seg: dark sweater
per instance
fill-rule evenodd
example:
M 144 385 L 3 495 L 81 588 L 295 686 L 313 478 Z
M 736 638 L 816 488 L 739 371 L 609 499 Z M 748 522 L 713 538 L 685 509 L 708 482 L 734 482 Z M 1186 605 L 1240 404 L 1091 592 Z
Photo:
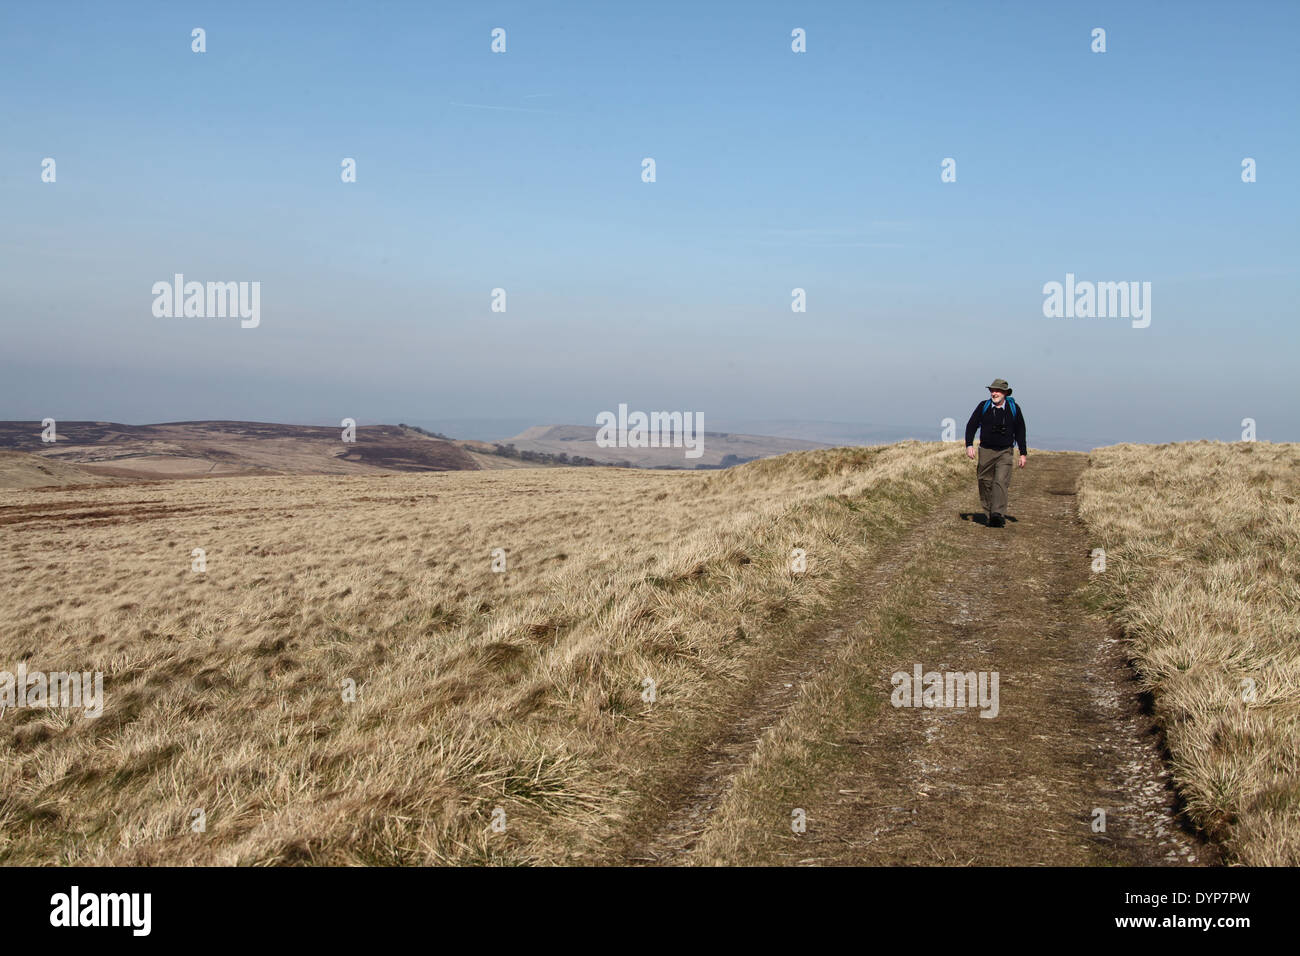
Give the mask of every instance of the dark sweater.
M 976 406 L 966 426 L 965 443 L 967 447 L 972 446 L 977 429 L 980 433 L 981 447 L 996 450 L 1008 448 L 1016 444 L 1021 455 L 1026 455 L 1026 430 L 1023 409 L 1018 402 L 1013 427 L 1008 420 L 1011 414 L 1006 401 L 1000 409 L 990 404 L 988 410 L 984 412 L 984 400 Z

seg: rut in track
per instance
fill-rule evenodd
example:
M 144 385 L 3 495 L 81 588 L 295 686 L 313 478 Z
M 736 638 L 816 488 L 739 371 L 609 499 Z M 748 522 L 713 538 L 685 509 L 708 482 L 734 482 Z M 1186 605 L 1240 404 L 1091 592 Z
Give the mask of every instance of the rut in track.
M 943 501 L 855 581 L 854 595 L 825 619 L 824 626 L 735 710 L 729 729 L 696 763 L 697 770 L 649 832 L 638 835 L 622 856 L 625 863 L 688 864 L 715 811 L 764 736 L 784 719 L 803 685 L 821 674 L 849 628 L 870 627 L 874 606 L 915 556 L 941 544 L 937 583 L 912 614 L 905 650 L 880 661 L 878 716 L 834 741 L 846 756 L 826 778 L 803 781 L 808 831 L 784 836 L 768 862 L 776 864 L 1174 865 L 1218 862 L 1214 849 L 1182 828 L 1156 732 L 1121 644 L 1101 617 L 1085 610 L 1076 593 L 1090 575 L 1089 540 L 1075 510 L 1075 493 L 1088 457 L 1075 453 L 1040 453 L 1012 477 L 1008 527 L 988 528 L 978 510 L 973 473 L 969 486 Z M 998 671 L 1000 712 L 995 719 L 979 718 L 977 710 L 889 707 L 890 675 L 920 665 L 927 671 Z M 1106 812 L 1104 833 L 1091 826 L 1097 808 Z

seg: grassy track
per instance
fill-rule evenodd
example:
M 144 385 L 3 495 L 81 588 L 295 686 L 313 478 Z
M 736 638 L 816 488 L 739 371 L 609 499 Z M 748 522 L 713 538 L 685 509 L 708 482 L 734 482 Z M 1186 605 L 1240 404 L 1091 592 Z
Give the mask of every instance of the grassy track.
M 1179 827 L 1174 798 L 1122 649 L 1101 617 L 1087 610 L 1078 593 L 1088 577 L 1088 540 L 1072 505 L 1084 455 L 1040 452 L 1013 478 L 1009 527 L 992 530 L 976 519 L 973 473 L 879 560 L 857 570 L 853 597 L 821 621 L 821 639 L 808 641 L 799 667 L 776 671 L 742 723 L 748 732 L 712 755 L 686 808 L 628 852 L 631 859 L 680 864 L 893 865 L 897 864 L 1114 865 L 1213 862 L 1215 853 Z M 995 718 L 985 720 L 976 709 L 893 708 L 891 674 L 922 670 L 1000 673 L 1000 706 Z M 1097 809 L 1106 812 L 1104 831 L 1094 828 Z M 795 813 L 803 814 L 803 833 L 792 826 Z

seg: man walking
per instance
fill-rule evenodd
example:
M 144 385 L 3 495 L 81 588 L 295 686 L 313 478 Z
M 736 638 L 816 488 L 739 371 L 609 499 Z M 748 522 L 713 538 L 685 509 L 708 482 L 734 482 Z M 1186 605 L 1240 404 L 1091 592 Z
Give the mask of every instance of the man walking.
M 1004 527 L 1008 492 L 1012 471 L 1013 444 L 1019 448 L 1018 466 L 1024 468 L 1027 460 L 1026 431 L 1023 414 L 1017 403 L 1010 399 L 1012 390 L 1006 380 L 998 378 L 988 388 L 991 397 L 977 405 L 966 426 L 965 441 L 967 458 L 976 459 L 976 451 L 973 444 L 976 431 L 980 433 L 977 474 L 981 504 L 989 514 L 989 527 Z

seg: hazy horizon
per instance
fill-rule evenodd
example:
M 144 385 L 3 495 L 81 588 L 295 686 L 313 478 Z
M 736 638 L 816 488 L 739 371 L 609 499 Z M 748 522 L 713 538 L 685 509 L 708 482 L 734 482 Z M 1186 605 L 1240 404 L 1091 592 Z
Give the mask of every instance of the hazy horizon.
M 932 441 L 937 439 L 934 428 L 923 424 L 894 424 L 874 422 L 785 420 L 776 419 L 723 419 L 717 422 L 705 421 L 705 433 L 726 433 L 798 439 L 836 446 L 888 444 L 906 440 Z M 454 438 L 498 443 L 516 437 L 530 427 L 584 425 L 596 430 L 594 423 L 570 421 L 545 421 L 519 417 L 485 418 L 462 417 L 453 419 L 400 416 L 386 419 L 356 419 L 358 426 L 407 424 Z M 1241 436 L 1229 428 L 1219 435 L 1190 435 L 1152 440 L 1059 435 L 1037 432 L 1029 448 L 1050 451 L 1085 451 L 1109 445 L 1129 443 L 1146 444 L 1204 440 L 1232 442 L 1241 440 Z M 173 424 L 209 421 L 231 421 L 335 428 L 340 426 L 340 420 L 321 418 L 294 420 L 279 418 L 254 418 L 244 419 L 212 416 L 134 421 L 83 415 L 56 420 L 64 424 L 80 421 L 108 422 L 133 426 Z M 33 419 L 0 419 L 0 423 L 31 421 L 34 435 L 40 431 L 40 423 Z M 955 420 L 956 441 L 962 441 L 965 417 Z

